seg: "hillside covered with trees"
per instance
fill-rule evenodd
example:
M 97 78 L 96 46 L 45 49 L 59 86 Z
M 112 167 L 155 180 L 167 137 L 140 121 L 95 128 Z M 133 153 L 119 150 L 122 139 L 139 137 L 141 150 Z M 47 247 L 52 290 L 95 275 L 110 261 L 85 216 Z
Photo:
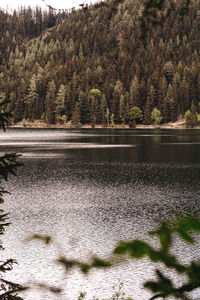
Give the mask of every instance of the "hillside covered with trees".
M 167 7 L 158 15 L 158 19 L 166 16 L 165 21 L 160 25 L 151 26 L 144 37 L 141 25 L 141 17 L 143 5 L 141 0 L 127 0 L 118 6 L 118 10 L 111 18 L 109 9 L 103 5 L 92 5 L 87 9 L 57 12 L 51 9 L 43 11 L 39 8 L 23 8 L 11 14 L 0 10 L 0 99 L 8 99 L 7 110 L 13 113 L 13 123 L 20 122 L 23 118 L 30 121 L 43 120 L 48 124 L 61 123 L 70 121 L 75 125 L 89 123 L 94 126 L 98 124 L 106 125 L 110 120 L 118 124 L 126 124 L 131 121 L 135 121 L 132 108 L 137 106 L 141 111 L 140 122 L 147 124 L 152 123 L 152 112 L 156 107 L 160 112 L 162 122 L 175 121 L 189 110 L 199 112 L 200 102 L 200 2 L 195 0 L 191 1 L 187 14 L 181 15 L 181 0 L 177 0 L 174 9 L 167 15 Z

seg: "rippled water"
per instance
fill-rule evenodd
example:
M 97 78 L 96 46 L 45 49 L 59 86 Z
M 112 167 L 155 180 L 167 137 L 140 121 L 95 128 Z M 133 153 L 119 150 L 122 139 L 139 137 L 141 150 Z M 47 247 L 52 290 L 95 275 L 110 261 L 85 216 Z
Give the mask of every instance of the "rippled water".
M 12 129 L 0 134 L 0 152 L 11 151 L 22 153 L 21 161 L 25 164 L 19 171 L 18 177 L 11 177 L 5 187 L 13 194 L 6 197 L 5 209 L 11 213 L 12 224 L 8 229 L 4 239 L 5 253 L 6 257 L 16 258 L 19 263 L 8 276 L 18 282 L 42 282 L 65 287 L 63 294 L 57 298 L 40 289 L 27 291 L 24 296 L 26 300 L 45 299 L 77 299 L 78 291 L 87 291 L 90 298 L 94 295 L 108 298 L 112 293 L 112 286 L 119 280 L 124 281 L 124 288 L 127 294 L 137 300 L 147 300 L 150 296 L 149 292 L 143 289 L 142 284 L 146 279 L 150 279 L 154 273 L 154 268 L 147 260 L 139 261 L 128 261 L 124 264 L 106 271 L 92 271 L 88 276 L 84 276 L 76 270 L 66 274 L 63 269 L 55 264 L 55 259 L 61 255 L 86 260 L 94 254 L 104 257 L 110 254 L 115 244 L 122 239 L 142 238 L 151 241 L 146 232 L 155 227 L 156 221 L 169 215 L 169 211 L 179 211 L 200 214 L 200 130 L 178 130 L 89 130 L 49 130 Z M 185 263 L 192 258 L 198 257 L 200 241 L 193 248 L 183 245 L 177 240 L 175 250 Z M 48 247 L 37 241 L 26 242 L 27 237 L 34 233 L 49 234 L 53 237 L 53 243 Z

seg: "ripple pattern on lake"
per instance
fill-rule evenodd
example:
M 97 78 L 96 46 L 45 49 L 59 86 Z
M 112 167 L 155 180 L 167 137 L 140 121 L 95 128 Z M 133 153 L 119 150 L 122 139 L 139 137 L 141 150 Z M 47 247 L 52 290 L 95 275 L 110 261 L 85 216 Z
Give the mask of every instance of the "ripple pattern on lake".
M 11 213 L 12 224 L 8 229 L 4 243 L 6 250 L 4 256 L 18 259 L 19 265 L 8 275 L 17 282 L 32 281 L 50 283 L 57 285 L 61 282 L 65 288 L 65 292 L 60 299 L 77 299 L 77 295 L 80 290 L 87 291 L 91 299 L 93 295 L 107 297 L 112 294 L 112 286 L 119 279 L 124 282 L 127 295 L 134 296 L 134 300 L 145 300 L 151 297 L 142 287 L 142 283 L 147 279 L 152 278 L 154 267 L 146 260 L 142 261 L 128 261 L 124 264 L 106 271 L 92 271 L 88 277 L 83 276 L 76 270 L 67 274 L 58 266 L 54 262 L 59 255 L 67 255 L 71 258 L 86 260 L 93 254 L 104 257 L 110 254 L 117 241 L 123 239 L 141 238 L 156 243 L 156 239 L 152 239 L 146 235 L 147 231 L 154 228 L 157 220 L 167 217 L 170 211 L 177 211 L 200 214 L 200 178 L 199 145 L 193 145 L 191 150 L 185 149 L 186 153 L 175 153 L 168 149 L 160 146 L 164 139 L 174 143 L 174 139 L 191 141 L 195 143 L 199 139 L 199 135 L 191 136 L 179 135 L 175 131 L 170 137 L 165 134 L 158 139 L 153 136 L 143 137 L 138 133 L 137 138 L 129 136 L 122 136 L 117 132 L 115 138 L 98 133 L 96 137 L 93 130 L 93 137 L 89 136 L 84 132 L 80 134 L 75 143 L 83 143 L 97 144 L 101 148 L 64 149 L 52 151 L 52 159 L 46 158 L 45 153 L 49 154 L 48 149 L 36 158 L 27 156 L 20 158 L 25 165 L 19 170 L 17 177 L 13 177 L 4 185 L 12 194 L 6 196 L 5 209 Z M 198 255 L 200 240 L 194 247 L 184 246 L 178 240 L 174 250 L 185 263 Z M 39 242 L 33 241 L 28 243 L 24 241 L 34 233 L 50 234 L 53 238 L 53 244 L 48 247 Z M 54 299 L 55 297 L 39 290 L 26 293 L 26 300 Z M 63 142 L 63 131 L 56 143 L 61 144 L 69 141 Z M 23 154 L 28 155 L 28 148 L 24 144 Z M 120 147 L 116 145 L 129 145 L 132 147 Z M 31 133 L 29 139 L 35 140 Z M 196 155 L 191 158 L 188 153 Z M 109 145 L 117 146 L 109 149 Z M 51 145 L 55 143 L 48 140 Z

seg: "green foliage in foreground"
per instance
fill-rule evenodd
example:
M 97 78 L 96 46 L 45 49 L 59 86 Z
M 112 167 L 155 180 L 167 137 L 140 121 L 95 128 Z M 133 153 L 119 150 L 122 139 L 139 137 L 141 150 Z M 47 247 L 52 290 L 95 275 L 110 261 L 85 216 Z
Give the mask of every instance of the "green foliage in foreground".
M 24 289 L 21 285 L 8 281 L 4 279 L 4 273 L 13 269 L 13 265 L 17 263 L 14 259 L 8 259 L 5 261 L 0 261 L 0 300 L 22 300 L 22 298 L 17 295 L 17 292 L 24 290 Z M 8 174 L 15 174 L 17 167 L 21 165 L 18 161 L 18 155 L 14 153 L 7 153 L 0 157 L 0 201 L 1 205 L 4 202 L 3 195 L 8 192 L 2 187 L 2 181 L 8 180 Z M 6 102 L 2 102 L 0 105 L 0 128 L 5 131 L 5 127 L 9 124 L 9 120 L 10 114 L 3 110 L 3 106 Z M 0 208 L 0 235 L 3 235 L 7 226 L 9 226 L 8 214 L 4 212 L 4 210 Z M 1 242 L 0 244 L 0 250 L 4 250 Z
M 150 235 L 158 238 L 160 244 L 160 248 L 154 248 L 148 243 L 142 240 L 122 241 L 118 243 L 113 252 L 113 255 L 106 260 L 103 260 L 96 257 L 93 258 L 90 263 L 83 263 L 77 260 L 70 260 L 64 257 L 58 258 L 58 263 L 64 266 L 65 270 L 68 271 L 73 268 L 76 267 L 80 268 L 82 272 L 86 274 L 93 268 L 108 268 L 119 263 L 118 256 L 122 256 L 122 261 L 126 259 L 128 254 L 129 258 L 138 259 L 149 258 L 150 261 L 154 263 L 161 263 L 166 267 L 166 271 L 169 269 L 173 270 L 179 274 L 184 276 L 184 282 L 177 287 L 169 277 L 157 268 L 156 271 L 157 280 L 150 280 L 144 283 L 144 287 L 150 290 L 154 296 L 149 300 L 160 298 L 167 299 L 170 297 L 174 297 L 175 299 L 188 300 L 194 299 L 187 294 L 200 287 L 200 261 L 192 261 L 188 264 L 182 264 L 176 255 L 171 253 L 171 248 L 173 244 L 173 237 L 176 235 L 182 239 L 185 242 L 189 244 L 194 244 L 195 240 L 192 234 L 195 232 L 200 232 L 200 219 L 195 216 L 185 216 L 179 217 L 174 221 L 163 221 L 156 230 L 149 232 Z M 123 300 L 123 294 L 114 295 L 117 297 L 110 299 L 119 299 Z M 86 293 L 81 293 L 78 299 L 84 299 Z M 39 238 L 38 236 L 33 238 L 38 238 L 46 242 L 44 237 Z
M 200 263 L 198 262 L 192 261 L 189 265 L 181 264 L 176 256 L 170 252 L 172 244 L 172 236 L 176 234 L 189 244 L 194 244 L 194 239 L 191 233 L 195 231 L 200 233 L 200 220 L 195 217 L 187 216 L 180 219 L 176 223 L 171 223 L 166 221 L 161 223 L 157 230 L 150 232 L 150 235 L 157 236 L 160 242 L 160 249 L 155 249 L 147 243 L 139 240 L 135 240 L 128 242 L 120 242 L 114 250 L 114 254 L 122 255 L 127 254 L 132 258 L 140 259 L 146 257 L 148 257 L 152 262 L 156 263 L 161 262 L 167 268 L 175 270 L 179 274 L 183 275 L 188 279 L 180 287 L 176 287 L 170 278 L 163 274 L 160 270 L 156 269 L 157 281 L 149 281 L 145 282 L 144 287 L 151 290 L 156 295 L 150 299 L 155 299 L 161 297 L 165 298 L 172 296 L 178 299 L 187 300 L 192 299 L 187 296 L 187 293 L 192 291 L 200 287 Z
M 118 282 L 120 283 L 113 286 L 113 291 L 114 289 L 112 296 L 109 298 L 105 298 L 101 299 L 97 297 L 98 298 L 94 297 L 93 296 L 92 300 L 133 300 L 133 299 L 129 297 L 127 299 L 125 293 L 123 291 L 123 284 L 122 282 Z M 82 300 L 86 299 L 86 297 L 87 293 L 85 292 L 81 292 L 78 298 L 78 300 Z

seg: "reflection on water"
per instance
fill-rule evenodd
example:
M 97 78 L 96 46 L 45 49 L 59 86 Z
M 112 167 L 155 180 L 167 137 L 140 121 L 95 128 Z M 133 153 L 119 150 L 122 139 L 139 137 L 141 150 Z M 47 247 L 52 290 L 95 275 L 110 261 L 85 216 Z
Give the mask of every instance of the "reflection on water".
M 5 133 L 1 133 L 0 138 L 0 152 L 11 151 L 21 153 L 29 157 L 70 157 L 76 159 L 101 161 L 118 161 L 122 162 L 126 161 L 143 162 L 164 162 L 168 163 L 172 162 L 185 163 L 200 163 L 200 130 L 194 130 L 125 130 L 101 129 L 97 130 L 93 129 L 71 130 L 62 129 L 57 130 L 47 129 L 32 130 L 28 129 L 10 129 Z
M 200 180 L 200 131 L 142 130 L 31 130 L 13 129 L 1 134 L 0 139 L 0 152 L 15 151 L 23 154 L 21 159 L 24 164 L 17 177 L 12 177 L 5 187 L 13 194 L 6 197 L 5 209 L 11 212 L 12 225 L 8 229 L 4 244 L 6 249 L 6 257 L 16 258 L 19 263 L 12 272 L 11 278 L 19 282 L 29 281 L 44 282 L 65 286 L 65 292 L 59 299 L 75 299 L 79 291 L 88 291 L 89 296 L 98 295 L 108 297 L 112 292 L 112 286 L 119 279 L 123 281 L 128 295 L 133 296 L 135 300 L 145 300 L 150 297 L 149 293 L 142 288 L 143 281 L 152 277 L 154 267 L 146 260 L 142 261 L 131 261 L 107 271 L 92 271 L 88 277 L 83 276 L 76 270 L 68 274 L 64 273 L 62 269 L 54 264 L 55 259 L 60 255 L 66 254 L 70 257 L 85 260 L 94 253 L 103 257 L 109 255 L 116 242 L 121 239 L 141 238 L 152 240 L 144 234 L 150 229 L 154 228 L 156 220 L 166 217 L 170 211 L 179 211 L 200 214 Z M 191 258 L 195 258 L 199 250 L 199 242 L 193 248 L 181 245 L 178 240 L 175 250 L 183 261 L 187 262 Z M 38 242 L 25 243 L 26 238 L 33 233 L 51 234 L 55 243 L 47 247 Z M 57 298 L 41 291 L 27 291 L 25 300 L 53 299 Z

